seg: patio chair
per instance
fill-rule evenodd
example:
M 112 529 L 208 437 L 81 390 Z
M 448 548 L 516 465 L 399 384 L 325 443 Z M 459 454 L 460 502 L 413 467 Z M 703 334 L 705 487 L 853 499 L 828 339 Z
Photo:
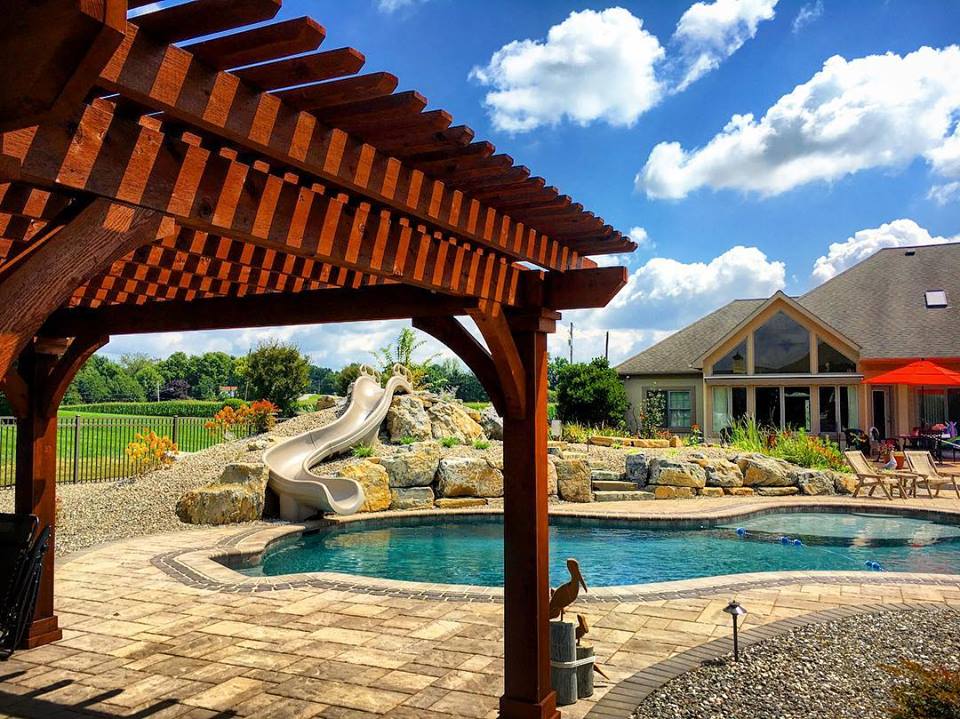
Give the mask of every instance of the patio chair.
M 852 496 L 857 497 L 862 488 L 870 487 L 867 496 L 871 497 L 878 486 L 888 499 L 893 499 L 893 489 L 898 491 L 900 498 L 906 498 L 907 494 L 904 481 L 909 476 L 914 476 L 908 473 L 885 471 L 871 467 L 862 452 L 857 450 L 849 450 L 844 452 L 845 459 L 857 477 L 857 484 Z
M 958 499 L 960 499 L 960 489 L 957 484 L 960 479 L 956 474 L 941 473 L 937 468 L 930 453 L 926 451 L 905 451 L 906 460 L 912 471 L 919 475 L 917 486 L 926 488 L 929 496 L 938 497 L 942 487 L 951 484 Z
M 42 567 L 42 560 L 48 545 L 50 528 L 46 527 L 38 533 L 39 521 L 35 515 L 0 514 L 0 662 L 8 659 L 19 645 L 33 618 Z

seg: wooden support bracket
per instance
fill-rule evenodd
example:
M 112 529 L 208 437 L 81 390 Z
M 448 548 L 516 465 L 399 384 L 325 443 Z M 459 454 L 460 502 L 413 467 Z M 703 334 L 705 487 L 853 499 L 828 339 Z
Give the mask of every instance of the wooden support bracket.
M 477 325 L 488 347 L 499 379 L 503 394 L 505 417 L 523 418 L 526 414 L 526 395 L 524 370 L 512 332 L 501 304 L 492 302 L 481 302 L 480 307 L 469 313 Z

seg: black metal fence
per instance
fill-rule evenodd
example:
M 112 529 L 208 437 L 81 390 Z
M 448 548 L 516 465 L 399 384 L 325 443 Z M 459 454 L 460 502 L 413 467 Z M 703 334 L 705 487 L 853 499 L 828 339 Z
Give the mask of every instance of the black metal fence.
M 231 439 L 248 437 L 255 433 L 252 425 L 244 425 L 227 433 L 219 425 L 209 429 L 205 426 L 210 419 L 191 417 L 138 417 L 86 416 L 77 415 L 57 418 L 57 482 L 84 482 L 106 480 L 129 476 L 138 472 L 137 462 L 126 455 L 126 448 L 135 438 L 136 434 L 151 430 L 158 435 L 169 437 L 182 452 L 196 452 Z M 11 417 L 0 417 L 0 487 L 11 487 L 15 481 L 16 441 L 16 419 Z

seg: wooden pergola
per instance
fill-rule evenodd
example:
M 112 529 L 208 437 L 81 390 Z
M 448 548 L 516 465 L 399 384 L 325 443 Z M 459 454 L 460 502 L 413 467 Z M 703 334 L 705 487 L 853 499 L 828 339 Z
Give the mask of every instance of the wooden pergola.
M 475 372 L 504 418 L 505 687 L 500 716 L 521 719 L 559 716 L 550 685 L 548 646 L 548 554 L 546 464 L 547 337 L 564 309 L 605 306 L 627 280 L 623 267 L 598 268 L 588 255 L 633 251 L 630 240 L 463 127 L 414 91 L 396 92 L 397 78 L 385 72 L 360 74 L 364 55 L 351 48 L 319 50 L 326 31 L 309 17 L 272 22 L 281 0 L 196 0 L 127 19 L 127 10 L 148 4 L 145 0 L 11 0 L 0 41 L 0 385 L 18 417 L 15 511 L 55 524 L 56 409 L 69 383 L 86 359 L 116 334 L 406 318 L 447 345 Z M 26 642 L 31 648 L 61 638 L 54 606 L 53 551 L 47 555 L 37 611 Z M 483 346 L 456 317 L 471 316 L 484 336 Z

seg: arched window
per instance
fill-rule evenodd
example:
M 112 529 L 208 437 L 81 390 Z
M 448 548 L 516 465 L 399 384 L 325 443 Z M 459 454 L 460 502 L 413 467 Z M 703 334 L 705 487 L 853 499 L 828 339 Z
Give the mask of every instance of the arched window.
M 712 371 L 714 375 L 731 375 L 747 374 L 746 357 L 746 341 L 745 339 L 724 356 L 714 363 Z
M 818 337 L 818 372 L 823 373 L 852 373 L 856 371 L 856 363 L 829 344 Z
M 810 373 L 810 336 L 809 331 L 782 311 L 780 311 L 754 332 L 755 374 Z

